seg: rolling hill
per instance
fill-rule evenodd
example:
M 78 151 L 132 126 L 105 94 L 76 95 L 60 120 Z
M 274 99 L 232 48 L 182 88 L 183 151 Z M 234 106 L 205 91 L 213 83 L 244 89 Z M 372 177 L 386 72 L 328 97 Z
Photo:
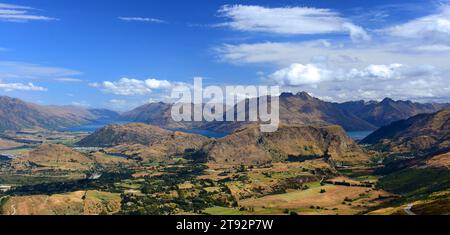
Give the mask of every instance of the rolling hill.
M 80 141 L 77 145 L 87 147 L 109 147 L 108 152 L 130 156 L 146 161 L 164 161 L 171 157 L 182 156 L 187 152 L 199 151 L 209 139 L 202 136 L 178 132 L 169 131 L 158 127 L 140 123 L 132 123 L 124 125 L 109 125 L 98 130 Z
M 215 140 L 205 147 L 205 151 L 208 156 L 208 161 L 221 164 L 237 165 L 242 164 L 246 165 L 263 164 L 267 162 L 288 161 L 303 161 L 318 158 L 322 159 L 327 158 L 335 162 L 355 163 L 368 162 L 368 157 L 351 138 L 347 136 L 344 130 L 338 126 L 322 126 L 318 125 L 314 126 L 298 125 L 282 125 L 277 132 L 271 133 L 261 133 L 259 126 L 253 125 L 239 130 L 226 137 Z

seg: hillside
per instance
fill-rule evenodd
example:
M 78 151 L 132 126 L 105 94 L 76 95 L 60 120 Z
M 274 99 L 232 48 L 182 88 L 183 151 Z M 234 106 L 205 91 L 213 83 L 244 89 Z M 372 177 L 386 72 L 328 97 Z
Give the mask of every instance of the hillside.
M 116 118 L 119 115 L 113 111 L 99 110 L 94 109 L 90 110 L 79 107 L 71 106 L 43 106 L 26 102 L 21 100 L 3 96 L 5 97 L 0 97 L 0 131 L 9 130 L 38 129 L 58 129 L 81 125 L 89 123 L 99 119 L 110 117 Z
M 165 160 L 169 157 L 180 155 L 182 156 L 186 151 L 190 151 L 199 150 L 209 139 L 202 136 L 170 131 L 154 126 L 138 123 L 132 123 L 125 125 L 110 125 L 100 129 L 80 141 L 77 145 L 87 147 L 111 147 L 107 150 L 111 153 L 122 154 L 143 160 L 156 161 Z
M 79 171 L 89 170 L 92 166 L 93 168 L 94 161 L 85 155 L 75 151 L 70 148 L 63 145 L 51 144 L 44 144 L 31 151 L 27 154 L 14 159 L 12 165 L 14 169 L 19 170 L 24 169 L 45 170 L 56 170 Z
M 368 144 L 377 145 L 380 150 L 397 153 L 425 151 L 444 149 L 450 147 L 450 109 L 446 109 L 433 114 L 421 114 L 408 119 L 392 123 L 393 124 L 381 128 L 363 140 L 361 143 Z
M 90 147 L 109 147 L 124 144 L 150 144 L 162 139 L 166 138 L 172 134 L 171 132 L 158 127 L 139 123 L 131 123 L 133 124 L 121 125 L 109 125 L 102 128 L 98 130 L 92 134 L 81 140 L 78 144 L 79 146 Z
M 288 160 L 291 161 L 301 161 L 319 158 L 329 157 L 333 162 L 358 163 L 365 162 L 369 159 L 365 154 L 351 138 L 347 136 L 342 128 L 338 126 L 318 126 L 282 125 L 277 132 L 271 133 L 261 133 L 259 126 L 251 126 L 237 131 L 226 137 L 213 141 L 205 150 L 208 156 L 208 160 L 216 163 L 236 165 L 242 164 L 249 165 Z

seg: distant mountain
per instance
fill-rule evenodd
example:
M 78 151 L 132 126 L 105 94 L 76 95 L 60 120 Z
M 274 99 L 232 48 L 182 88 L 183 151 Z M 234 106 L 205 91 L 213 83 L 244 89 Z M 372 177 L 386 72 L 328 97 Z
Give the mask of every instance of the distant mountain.
M 413 103 L 409 101 L 394 101 L 390 99 L 386 99 L 381 102 L 366 102 L 362 101 L 342 103 L 343 104 L 328 102 L 315 98 L 305 92 L 301 92 L 297 94 L 287 93 L 280 94 L 280 121 L 284 124 L 333 124 L 342 126 L 346 131 L 353 131 L 374 130 L 384 125 L 422 113 L 430 113 L 438 111 L 448 106 L 448 104 L 425 104 Z M 153 103 L 144 105 L 121 115 L 121 119 L 137 122 L 142 122 L 167 128 L 190 128 L 205 129 L 226 132 L 231 132 L 251 123 L 245 122 L 174 122 L 171 117 L 171 111 L 172 105 L 164 103 Z
M 341 109 L 351 113 L 368 122 L 375 126 L 380 127 L 384 126 L 396 121 L 406 119 L 419 114 L 426 113 L 433 113 L 448 107 L 450 107 L 450 104 L 442 104 L 430 103 L 428 104 L 414 103 L 410 101 L 395 101 L 391 99 L 387 98 L 380 102 L 375 102 L 373 101 L 369 102 L 359 101 L 342 103 L 336 106 Z
M 4 97 L 0 97 L 0 131 L 7 130 L 39 129 L 57 129 L 70 127 L 87 124 L 96 120 L 108 117 L 117 118 L 119 114 L 115 113 L 112 111 L 91 109 L 93 110 L 85 109 L 81 107 L 69 106 L 43 106 L 26 102 L 18 99 L 2 96 Z
M 116 120 L 120 118 L 120 114 L 117 112 L 111 110 L 105 109 L 88 109 L 88 110 L 91 114 L 95 115 L 96 119 L 109 120 Z
M 206 147 L 204 151 L 207 155 L 210 162 L 226 165 L 250 165 L 289 160 L 294 161 L 301 161 L 317 159 L 348 164 L 368 162 L 368 157 L 352 139 L 346 135 L 345 131 L 340 126 L 326 126 L 282 125 L 277 132 L 271 133 L 262 133 L 257 125 L 253 125 L 239 130 L 226 137 L 215 140 Z
M 350 112 L 339 108 L 336 104 L 320 100 L 311 96 L 307 92 L 302 92 L 295 95 L 289 93 L 285 93 L 280 96 L 280 118 L 282 123 L 287 124 L 310 124 L 325 123 L 339 125 L 348 131 L 369 130 L 375 129 L 377 127 Z
M 176 122 L 172 119 L 171 114 L 172 105 L 167 103 L 159 102 L 157 103 L 152 103 L 146 104 L 130 111 L 126 112 L 121 115 L 121 119 L 130 121 L 135 122 L 140 122 L 152 125 L 168 128 L 181 128 L 185 127 L 186 123 L 182 123 Z
M 432 114 L 421 114 L 405 120 L 394 122 L 387 126 L 381 128 L 363 140 L 361 143 L 368 144 L 378 145 L 381 150 L 397 153 L 435 150 L 444 149 L 450 147 L 450 108 Z

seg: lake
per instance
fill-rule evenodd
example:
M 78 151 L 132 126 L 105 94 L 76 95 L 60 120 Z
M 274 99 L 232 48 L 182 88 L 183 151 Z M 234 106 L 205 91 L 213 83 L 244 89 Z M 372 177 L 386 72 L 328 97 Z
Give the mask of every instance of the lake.
M 113 124 L 116 124 L 120 125 L 130 123 L 125 121 L 109 120 L 99 120 L 95 122 L 85 125 L 68 128 L 60 130 L 60 131 L 77 132 L 86 132 L 90 133 L 94 132 L 99 129 L 104 127 L 105 126 Z
M 91 124 L 74 127 L 60 130 L 62 131 L 75 132 L 83 132 L 92 133 L 101 128 L 102 128 L 107 125 L 116 124 L 121 125 L 131 123 L 129 122 L 124 121 L 106 120 L 102 120 Z M 224 137 L 228 135 L 228 133 L 219 132 L 207 130 L 193 129 L 171 129 L 171 131 L 177 131 L 191 134 L 195 134 L 200 135 L 211 138 L 220 138 Z
M 79 132 L 86 132 L 91 133 L 107 125 L 116 124 L 120 124 L 126 124 L 131 122 L 112 120 L 101 120 L 91 124 L 70 128 L 64 129 L 60 131 Z M 222 138 L 230 134 L 229 133 L 219 132 L 209 130 L 195 129 L 170 129 L 173 131 L 177 131 L 191 134 L 195 134 L 200 135 L 211 138 Z M 346 133 L 355 140 L 358 141 L 363 139 L 374 132 L 372 131 L 351 131 Z
M 170 129 L 173 131 L 177 131 L 186 133 L 191 134 L 195 134 L 200 135 L 211 138 L 222 138 L 228 135 L 229 135 L 229 133 L 219 132 L 209 130 L 193 129 Z
M 374 132 L 372 131 L 349 131 L 351 132 L 347 132 L 348 136 L 349 136 L 353 139 L 357 141 L 358 141 L 362 140 Z

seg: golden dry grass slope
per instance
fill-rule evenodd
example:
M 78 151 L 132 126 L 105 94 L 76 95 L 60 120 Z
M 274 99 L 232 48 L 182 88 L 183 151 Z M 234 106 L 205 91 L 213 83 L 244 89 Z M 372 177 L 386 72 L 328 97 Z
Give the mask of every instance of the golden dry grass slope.
M 361 163 L 366 162 L 370 159 L 363 151 L 351 138 L 347 136 L 344 130 L 338 126 L 315 126 L 293 125 L 282 125 L 275 133 L 261 133 L 259 126 L 251 126 L 241 129 L 226 137 L 214 141 L 206 147 L 209 161 L 214 163 L 235 165 L 246 164 L 262 164 L 268 162 L 274 162 L 287 160 L 290 157 L 298 158 L 315 156 L 320 157 L 328 153 L 333 161 L 341 161 L 351 163 Z
M 182 155 L 189 150 L 195 151 L 200 149 L 209 139 L 202 136 L 171 131 L 150 125 L 138 123 L 133 123 L 125 125 L 109 125 L 97 131 L 91 135 L 85 138 L 78 143 L 80 146 L 99 147 L 97 146 L 111 147 L 107 150 L 112 153 L 117 153 L 124 154 L 128 156 L 138 157 L 150 161 L 164 161 L 169 157 Z
M 31 151 L 27 154 L 21 156 L 13 160 L 12 165 L 13 169 L 17 170 L 33 168 L 37 170 L 42 170 L 46 169 L 53 170 L 57 170 L 80 171 L 89 170 L 93 166 L 94 162 L 91 158 L 70 148 L 63 145 L 55 144 L 44 144 Z
M 75 192 L 62 194 L 57 194 L 49 196 L 45 195 L 25 196 L 20 196 L 10 197 L 3 205 L 2 211 L 4 215 L 88 215 L 111 214 L 118 212 L 120 209 L 120 205 L 121 199 L 120 195 L 121 194 L 97 191 L 79 191 Z

